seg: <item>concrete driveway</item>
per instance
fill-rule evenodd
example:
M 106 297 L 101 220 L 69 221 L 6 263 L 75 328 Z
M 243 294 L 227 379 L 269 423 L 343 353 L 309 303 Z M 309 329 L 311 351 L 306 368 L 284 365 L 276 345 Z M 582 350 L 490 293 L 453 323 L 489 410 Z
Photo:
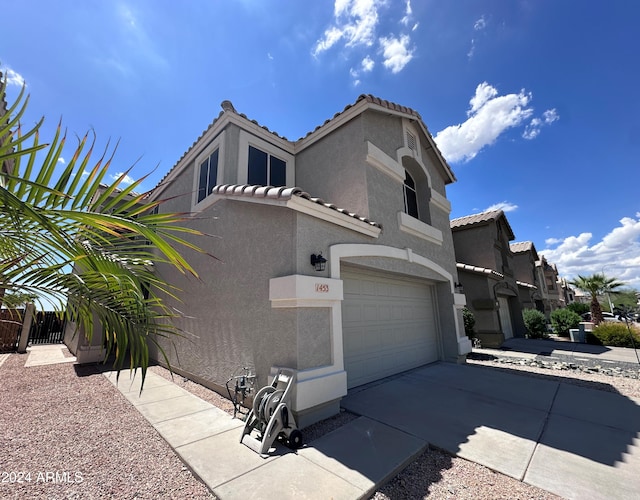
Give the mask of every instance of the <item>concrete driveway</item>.
M 341 404 L 347 410 L 385 424 L 426 441 L 436 447 L 566 498 L 613 499 L 640 498 L 640 402 L 623 396 L 606 386 L 609 392 L 569 384 L 550 377 L 535 378 L 493 368 L 445 363 L 437 363 L 408 372 L 397 377 L 352 390 Z

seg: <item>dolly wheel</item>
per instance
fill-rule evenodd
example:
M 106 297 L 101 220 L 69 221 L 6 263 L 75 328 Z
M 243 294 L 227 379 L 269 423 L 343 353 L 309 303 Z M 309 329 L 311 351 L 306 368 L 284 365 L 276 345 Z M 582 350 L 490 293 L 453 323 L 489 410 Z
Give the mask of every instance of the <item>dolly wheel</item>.
M 298 449 L 302 447 L 303 445 L 303 435 L 301 431 L 296 429 L 291 432 L 288 438 L 288 443 L 290 448 L 294 449 Z

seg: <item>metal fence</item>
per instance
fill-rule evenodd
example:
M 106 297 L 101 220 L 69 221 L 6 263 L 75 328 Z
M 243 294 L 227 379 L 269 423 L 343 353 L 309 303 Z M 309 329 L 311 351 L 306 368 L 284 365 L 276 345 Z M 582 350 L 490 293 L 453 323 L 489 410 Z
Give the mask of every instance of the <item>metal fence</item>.
M 31 328 L 29 338 L 30 344 L 47 344 L 62 343 L 64 338 L 65 321 L 60 314 L 53 311 L 36 312 Z

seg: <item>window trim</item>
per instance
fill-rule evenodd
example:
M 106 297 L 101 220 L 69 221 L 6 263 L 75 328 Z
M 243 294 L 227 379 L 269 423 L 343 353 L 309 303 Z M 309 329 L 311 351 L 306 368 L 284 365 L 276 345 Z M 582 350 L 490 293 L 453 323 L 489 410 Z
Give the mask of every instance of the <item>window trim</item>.
M 241 129 L 239 137 L 238 169 L 237 174 L 237 184 L 242 185 L 248 184 L 248 167 L 249 145 L 264 152 L 269 156 L 273 156 L 285 162 L 286 166 L 285 178 L 287 187 L 291 187 L 295 186 L 295 159 L 294 155 L 279 147 Z
M 200 209 L 205 208 L 210 205 L 213 201 L 211 193 L 206 194 L 202 200 L 198 202 L 199 188 L 200 170 L 202 163 L 206 160 L 218 149 L 218 162 L 216 180 L 213 185 L 217 185 L 221 184 L 224 177 L 224 144 L 225 132 L 223 131 L 212 141 L 196 156 L 193 171 L 194 172 L 192 206 L 196 209 Z

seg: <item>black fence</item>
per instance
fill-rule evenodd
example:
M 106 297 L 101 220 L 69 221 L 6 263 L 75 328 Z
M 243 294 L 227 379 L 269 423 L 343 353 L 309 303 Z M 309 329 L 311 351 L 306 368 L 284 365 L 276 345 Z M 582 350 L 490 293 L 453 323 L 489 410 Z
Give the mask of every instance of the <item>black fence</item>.
M 30 332 L 29 340 L 31 344 L 49 344 L 62 343 L 64 338 L 65 321 L 58 313 L 51 311 L 37 312 L 33 320 Z

